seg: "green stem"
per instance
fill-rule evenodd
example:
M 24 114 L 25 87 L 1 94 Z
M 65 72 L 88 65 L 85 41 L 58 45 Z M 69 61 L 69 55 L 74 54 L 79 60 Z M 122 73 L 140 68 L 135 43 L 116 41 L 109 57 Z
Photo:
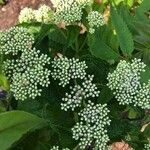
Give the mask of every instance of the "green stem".
M 78 145 L 74 148 L 73 149 L 73 150 L 77 150 L 79 147 L 79 145 Z

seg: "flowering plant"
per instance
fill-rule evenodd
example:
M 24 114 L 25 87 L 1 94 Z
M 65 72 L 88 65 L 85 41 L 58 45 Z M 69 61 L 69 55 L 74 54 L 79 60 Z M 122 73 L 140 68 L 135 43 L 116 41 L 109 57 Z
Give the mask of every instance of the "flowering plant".
M 17 150 L 21 149 L 44 150 L 109 150 L 117 149 L 117 143 L 121 147 L 137 150 L 149 150 L 150 127 L 149 125 L 150 95 L 150 57 L 148 38 L 150 34 L 148 29 L 145 33 L 145 30 L 141 27 L 146 26 L 150 29 L 148 15 L 146 14 L 149 10 L 145 6 L 150 4 L 145 0 L 141 3 L 134 3 L 128 6 L 128 2 L 115 3 L 113 0 L 103 2 L 91 0 L 59 0 L 54 3 L 53 7 L 42 5 L 37 10 L 28 7 L 21 10 L 18 20 L 18 24 L 5 31 L 0 31 L 0 52 L 1 56 L 0 63 L 0 78 L 1 90 L 3 94 L 0 106 L 0 116 L 2 116 L 2 121 L 0 121 L 0 128 L 2 128 L 3 134 L 0 133 L 0 142 L 3 150 L 10 148 Z M 141 128 L 147 124 L 143 131 Z M 2 142 L 4 136 L 6 143 Z M 10 122 L 11 117 L 15 117 Z M 143 20 L 140 19 L 143 15 Z

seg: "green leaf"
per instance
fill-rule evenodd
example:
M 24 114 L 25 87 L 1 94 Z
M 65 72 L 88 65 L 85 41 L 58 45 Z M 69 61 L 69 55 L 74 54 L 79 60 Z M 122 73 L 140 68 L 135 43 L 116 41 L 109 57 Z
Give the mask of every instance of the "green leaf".
M 77 26 L 69 25 L 71 26 L 67 26 L 67 43 L 68 47 L 72 45 L 77 39 L 80 32 L 80 28 L 81 27 Z
M 148 137 L 149 139 L 150 137 L 150 124 L 145 128 L 144 133 L 144 135 Z
M 130 107 L 128 115 L 129 120 L 130 119 L 135 119 L 137 116 L 137 111 L 134 109 Z
M 134 0 L 125 0 L 127 1 L 127 6 L 128 4 L 131 8 L 133 6 L 134 2 Z
M 37 37 L 36 35 L 36 44 L 35 45 L 39 44 L 44 38 L 48 35 L 51 28 L 54 28 L 54 25 L 50 24 L 51 25 L 43 24 L 41 26 L 40 32 L 39 30 Z
M 107 87 L 109 86 L 104 86 L 102 89 L 98 98 L 98 103 L 102 103 L 101 104 L 103 103 L 107 103 L 114 97 L 113 92 Z
M 146 66 L 145 70 L 146 71 L 142 73 L 141 76 L 141 81 L 144 83 L 148 83 L 148 81 L 150 78 L 150 66 Z
M 141 6 L 137 7 L 136 11 L 135 20 L 141 21 L 146 23 L 150 23 L 150 21 L 147 14 L 147 17 L 146 14 L 150 9 L 150 1 L 148 0 L 143 0 L 143 2 L 139 5 Z
M 115 60 L 119 58 L 119 54 L 112 49 L 109 45 L 105 39 L 103 39 L 103 35 L 100 29 L 97 29 L 94 34 L 88 34 L 88 43 L 90 50 L 93 56 L 94 55 L 96 57 L 100 58 L 104 60 Z
M 118 6 L 117 10 L 119 13 L 119 14 L 127 25 L 131 32 L 132 31 L 133 33 L 134 23 L 134 17 L 132 16 L 130 11 L 126 5 L 121 4 L 121 5 Z
M 9 82 L 7 78 L 5 78 L 7 77 L 2 74 L 0 74 L 0 86 L 5 90 L 9 90 Z
M 53 26 L 50 30 L 48 35 L 49 43 L 49 47 L 57 51 L 62 50 L 66 47 L 67 42 L 66 38 L 67 40 L 64 30 L 57 27 L 58 26 Z
M 38 117 L 29 113 L 22 111 L 11 111 L 9 112 L 1 113 L 0 116 L 0 149 L 3 150 L 7 150 L 9 148 L 16 142 L 26 134 L 31 131 L 33 131 L 37 129 L 40 129 L 47 126 L 47 124 L 45 120 Z
M 111 16 L 112 22 L 115 28 L 115 30 L 117 34 L 120 46 L 121 49 L 124 55 L 127 56 L 129 55 L 130 56 L 134 49 L 134 45 L 133 38 L 126 24 L 123 20 L 121 16 L 118 13 L 112 5 L 111 7 Z
M 88 66 L 87 71 L 88 74 L 93 74 L 94 76 L 94 82 L 96 83 L 103 84 L 101 85 L 106 84 L 107 80 L 106 80 L 109 70 L 109 64 L 103 60 L 99 59 L 101 58 L 97 58 L 94 56 L 89 55 L 86 55 L 82 56 L 81 60 L 86 62 L 87 66 Z

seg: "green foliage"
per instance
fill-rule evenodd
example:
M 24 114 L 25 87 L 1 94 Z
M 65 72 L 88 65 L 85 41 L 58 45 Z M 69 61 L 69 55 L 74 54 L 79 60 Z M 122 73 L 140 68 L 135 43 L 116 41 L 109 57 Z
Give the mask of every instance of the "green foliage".
M 135 19 L 142 22 L 149 23 L 150 23 L 149 17 L 148 19 L 148 14 L 147 15 L 147 16 L 144 14 L 149 13 L 148 12 L 150 9 L 150 5 L 149 0 L 143 0 L 143 1 L 140 6 L 136 9 L 136 14 Z
M 34 131 L 36 130 L 44 127 L 48 125 L 47 124 L 45 120 L 33 115 L 26 112 L 20 111 L 12 111 L 8 112 L 2 113 L 0 115 L 1 120 L 0 121 L 0 138 L 1 150 L 5 150 L 9 148 L 22 137 L 29 132 Z
M 146 64 L 150 66 L 150 37 L 149 39 L 150 35 L 150 24 L 145 23 L 141 22 L 136 22 L 135 26 L 136 34 L 134 35 L 135 47 L 136 51 L 137 49 L 136 57 L 143 59 L 143 60 Z
M 6 2 L 4 0 L 0 0 L 0 5 L 4 4 Z
M 120 46 L 120 47 L 122 51 L 125 56 L 130 56 L 132 53 L 134 49 L 134 44 L 131 32 L 129 30 L 126 24 L 123 20 L 121 16 L 118 13 L 112 5 L 111 8 L 111 17 L 113 24 L 115 28 L 116 33 L 117 33 Z
M 98 58 L 100 58 L 104 60 L 115 60 L 119 58 L 119 54 L 117 52 L 116 53 L 114 49 L 110 47 L 106 41 L 105 37 L 103 36 L 107 36 L 101 31 L 108 30 L 108 29 L 109 28 L 105 27 L 103 28 L 102 28 L 98 30 L 96 30 L 94 34 L 89 34 L 88 37 L 88 42 L 90 50 L 92 54 L 93 55 Z M 106 37 L 110 38 L 112 35 L 112 33 L 107 32 L 107 34 L 110 34 Z
M 76 4 L 75 11 L 65 11 L 66 15 L 59 13 L 64 7 L 60 6 L 60 10 L 56 8 L 61 18 L 68 22 L 66 26 L 62 23 L 58 24 L 54 21 L 46 24 L 37 22 L 28 22 L 17 25 L 18 29 L 22 27 L 26 28 L 28 33 L 34 37 L 35 42 L 25 50 L 20 46 L 23 42 L 17 47 L 15 41 L 18 38 L 14 35 L 12 39 L 9 34 L 4 37 L 5 41 L 0 42 L 0 46 L 7 43 L 5 51 L 9 49 L 10 53 L 5 55 L 1 53 L 0 60 L 0 150 L 50 150 L 54 145 L 60 147 L 60 149 L 66 148 L 78 150 L 82 144 L 89 144 L 90 147 L 85 148 L 85 150 L 94 148 L 99 144 L 104 146 L 107 142 L 102 143 L 97 135 L 103 133 L 100 137 L 109 136 L 109 140 L 108 144 L 123 140 L 130 144 L 136 150 L 142 150 L 150 137 L 150 125 L 147 126 L 144 132 L 140 131 L 142 126 L 150 122 L 149 110 L 141 108 L 145 105 L 149 108 L 149 89 L 148 82 L 150 78 L 150 26 L 149 15 L 150 5 L 149 0 L 105 0 L 100 3 L 96 1 L 87 5 L 87 0 L 82 5 L 82 9 L 77 6 L 82 4 Z M 3 72 L 4 62 L 9 59 L 19 62 L 20 58 L 22 52 L 26 52 L 26 56 L 22 61 L 27 60 L 33 46 L 39 51 L 40 55 L 46 54 L 50 58 L 49 63 L 44 66 L 50 70 L 49 80 L 50 84 L 43 88 L 39 84 L 37 88 L 42 88 L 41 95 L 37 96 L 35 99 L 29 98 L 23 101 L 16 101 L 15 91 L 11 92 L 8 85 L 12 82 Z M 117 75 L 113 78 L 112 83 L 121 78 L 121 84 L 114 87 L 121 90 L 124 95 L 121 99 L 125 105 L 121 105 L 115 96 L 115 91 L 108 87 L 109 80 L 107 75 L 115 71 L 121 59 L 126 62 L 120 69 L 123 73 L 118 77 Z M 127 91 L 131 94 L 131 98 L 135 96 L 134 89 L 137 84 L 142 86 L 144 82 L 147 86 L 138 92 L 139 100 L 139 105 L 136 106 L 128 103 L 130 96 Z M 147 65 L 141 75 L 136 74 L 139 66 L 135 64 L 131 71 L 126 64 L 133 62 L 133 58 L 138 58 Z M 99 26 L 97 21 L 93 22 L 87 18 L 92 11 L 96 11 L 105 17 L 105 25 Z M 62 108 L 67 102 L 68 109 L 72 107 L 72 103 L 77 104 L 77 100 L 81 105 L 72 111 L 65 112 Z M 26 82 L 20 82 L 21 88 L 25 86 L 29 89 L 29 86 L 33 91 L 34 80 L 31 80 L 30 86 Z M 13 72 L 10 78 L 17 77 L 16 63 L 12 66 L 8 65 Z M 18 66 L 22 74 L 24 69 L 33 75 L 29 69 L 27 64 L 20 66 L 20 63 Z M 12 57 L 13 46 L 23 50 Z M 105 124 L 109 124 L 109 117 L 111 122 L 104 132 L 97 132 Z M 110 112 L 105 111 L 96 109 L 98 105 L 106 107 Z M 93 29 L 95 33 L 90 33 L 89 26 L 90 21 L 94 24 Z M 60 80 L 63 82 L 68 81 L 64 88 L 60 86 Z M 43 78 L 47 75 L 41 75 L 38 81 L 47 81 Z M 65 8 L 69 4 L 69 0 L 61 0 L 65 3 Z M 74 137 L 71 129 L 78 127 L 80 123 L 81 127 L 74 130 Z M 37 70 L 38 70 L 40 62 L 34 57 L 37 62 Z M 56 62 L 53 66 L 53 61 L 58 59 L 63 61 Z M 72 59 L 76 60 L 72 64 L 67 61 Z M 90 102 L 89 111 L 84 111 Z M 69 9 L 73 10 L 74 5 L 69 5 Z M 100 115 L 104 115 L 107 114 L 106 118 L 100 118 Z M 21 76 L 15 85 L 17 85 L 18 81 L 23 81 Z M 28 65 L 33 68 L 32 61 Z M 57 74 L 54 73 L 58 73 L 60 78 L 56 78 Z M 79 15 L 83 17 L 76 19 Z M 139 84 L 136 83 L 140 77 Z M 65 60 L 60 58 L 68 57 Z M 141 103 L 146 100 L 145 104 Z M 73 21 L 74 17 L 77 21 Z M 80 73 L 85 72 L 81 76 Z M 79 137 L 75 139 L 75 135 Z M 69 16 L 69 23 L 67 19 Z M 84 133 L 80 136 L 81 132 Z
M 150 138 L 150 124 L 148 124 L 144 131 L 144 133 L 146 137 Z
M 0 74 L 0 84 L 1 88 L 6 89 L 4 90 L 9 90 L 9 82 L 7 78 L 7 77 L 2 74 Z

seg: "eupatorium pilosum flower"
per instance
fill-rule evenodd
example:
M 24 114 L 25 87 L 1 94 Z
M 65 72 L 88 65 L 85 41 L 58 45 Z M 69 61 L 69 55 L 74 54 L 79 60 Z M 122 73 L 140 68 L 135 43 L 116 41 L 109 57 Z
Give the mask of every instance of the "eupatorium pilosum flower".
M 40 9 L 35 10 L 31 8 L 25 7 L 25 8 L 21 10 L 18 20 L 19 20 L 19 23 L 27 22 L 28 23 L 37 21 L 36 22 L 48 23 L 52 21 L 53 19 L 53 12 L 50 7 L 44 4 L 45 5 L 42 5 L 38 8 Z
M 110 89 L 114 91 L 114 94 L 119 103 L 124 105 L 127 104 L 127 105 L 132 104 L 135 106 L 138 106 L 144 109 L 149 109 L 150 107 L 150 83 L 146 84 L 144 83 L 142 86 L 140 79 L 141 81 L 141 73 L 145 71 L 145 69 L 144 69 L 146 65 L 139 59 L 135 59 L 137 58 L 133 59 L 131 63 L 124 60 L 119 63 L 116 69 L 113 73 L 109 73 L 108 76 L 108 85 Z
M 107 105 L 96 104 L 96 105 L 90 101 L 89 101 L 86 107 L 78 114 L 80 117 L 80 122 L 77 123 L 72 129 L 73 134 L 73 138 L 76 140 L 80 140 L 79 145 L 81 149 L 85 149 L 87 146 L 91 146 L 93 144 L 95 149 L 106 150 L 107 148 L 107 142 L 109 141 L 109 137 L 108 137 L 106 128 L 109 124 L 110 126 L 110 120 L 108 116 L 109 111 L 106 106 Z
M 92 83 L 94 76 L 89 75 L 88 78 L 85 78 L 84 81 L 83 81 L 81 86 L 79 85 L 75 85 L 74 87 L 70 87 L 71 93 L 66 93 L 65 97 L 63 98 L 62 99 L 63 103 L 61 103 L 61 108 L 66 111 L 69 109 L 71 109 L 73 112 L 76 107 L 81 107 L 82 102 L 87 98 L 92 97 L 98 97 L 98 96 L 100 92 L 99 90 L 98 92 L 96 85 L 93 83 Z
M 38 10 L 35 10 L 34 12 L 35 16 L 35 20 L 38 22 L 48 23 L 52 21 L 53 19 L 53 12 L 49 6 L 45 5 L 41 5 Z
M 8 31 L 6 31 L 5 38 L 6 39 L 5 44 L 9 45 L 10 42 L 13 46 L 14 44 L 14 50 L 13 48 L 11 49 L 6 47 L 5 51 L 9 51 L 9 53 L 17 54 L 19 51 L 19 55 L 17 59 L 6 60 L 3 65 L 3 72 L 9 77 L 10 81 L 10 90 L 14 95 L 17 100 L 24 100 L 28 98 L 35 98 L 35 97 L 40 95 L 42 91 L 42 87 L 46 87 L 48 86 L 50 82 L 49 83 L 50 70 L 45 67 L 49 64 L 50 64 L 50 59 L 47 55 L 43 54 L 41 54 L 39 50 L 37 50 L 34 48 L 32 48 L 32 42 L 34 42 L 30 38 L 30 36 L 24 28 L 15 27 L 11 29 L 11 32 L 16 34 L 8 34 L 7 35 Z M 19 37 L 20 39 L 18 43 L 13 39 L 17 39 Z M 19 47 L 21 49 L 16 49 Z M 8 40 L 11 42 L 6 41 Z M 20 34 L 23 33 L 22 35 Z
M 19 23 L 28 22 L 29 23 L 35 20 L 35 16 L 34 12 L 32 8 L 24 7 L 26 8 L 23 8 L 20 12 L 18 20 L 19 20 Z
M 56 10 L 54 15 L 54 19 L 56 24 L 63 22 L 67 25 L 69 25 L 76 22 L 80 22 L 82 17 L 83 12 L 82 11 L 82 10 L 89 1 L 90 0 L 61 0 L 55 4 Z
M 87 67 L 84 61 L 80 62 L 79 59 L 74 59 L 76 58 L 69 59 L 65 57 L 66 58 L 61 57 L 63 58 L 55 58 L 53 62 L 52 60 L 52 67 L 53 69 L 51 74 L 54 79 L 56 80 L 56 79 L 60 80 L 59 86 L 60 85 L 64 87 L 68 84 L 71 79 L 84 79 L 86 74 L 86 71 L 85 71 Z
M 92 35 L 95 31 L 95 28 L 97 28 L 105 24 L 103 15 L 101 14 L 97 11 L 91 11 L 88 15 L 87 20 L 88 18 L 89 29 L 89 31 Z
M 150 81 L 149 79 L 148 84 L 143 83 L 142 87 L 140 88 L 138 92 L 136 97 L 136 101 L 134 101 L 138 103 L 135 105 L 137 105 L 144 109 L 150 109 Z
M 34 37 L 28 33 L 27 29 L 22 27 L 13 27 L 5 31 L 0 33 L 0 53 L 3 54 L 7 54 L 5 55 L 9 54 L 16 55 L 21 51 L 22 52 L 27 50 L 32 47 L 32 45 L 34 42 Z
M 16 99 L 19 100 L 24 100 L 28 98 L 28 97 L 33 98 L 40 95 L 42 91 L 43 90 L 39 87 L 46 87 L 48 86 L 50 82 L 49 83 L 50 70 L 49 70 L 46 68 L 45 67 L 46 64 L 50 64 L 50 59 L 47 55 L 41 54 L 40 56 L 40 51 L 37 51 L 34 47 L 33 49 L 29 49 L 28 51 L 23 52 L 20 58 L 16 60 L 7 60 L 4 64 L 4 71 L 8 77 L 12 77 L 11 79 L 12 81 L 10 87 L 10 91 L 12 91 L 13 92 Z

